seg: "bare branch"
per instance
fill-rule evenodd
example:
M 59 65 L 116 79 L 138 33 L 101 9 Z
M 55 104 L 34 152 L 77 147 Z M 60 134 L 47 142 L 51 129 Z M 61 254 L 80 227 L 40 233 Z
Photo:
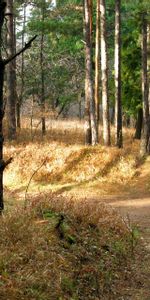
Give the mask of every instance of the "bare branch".
M 11 156 L 7 161 L 1 160 L 0 163 L 0 171 L 2 171 L 10 164 L 13 159 Z
M 4 65 L 6 65 L 18 56 L 24 52 L 31 47 L 32 42 L 36 39 L 37 35 L 34 36 L 34 37 L 30 39 L 28 43 L 25 44 L 25 45 L 21 50 L 11 57 L 3 61 Z

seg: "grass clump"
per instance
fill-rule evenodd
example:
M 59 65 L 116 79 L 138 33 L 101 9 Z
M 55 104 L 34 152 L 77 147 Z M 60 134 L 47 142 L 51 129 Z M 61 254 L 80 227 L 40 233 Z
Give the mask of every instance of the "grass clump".
M 65 199 L 61 197 L 52 198 L 47 201 L 38 201 L 32 202 L 26 210 L 19 208 L 3 216 L 0 220 L 0 299 L 3 300 L 34 300 L 69 300 L 116 299 L 124 292 L 118 286 L 125 286 L 127 281 L 130 281 L 131 271 L 130 265 L 131 261 L 132 246 L 130 242 L 131 233 L 125 224 L 117 214 L 113 210 L 95 202 L 88 203 L 86 200 L 78 202 L 74 200 Z

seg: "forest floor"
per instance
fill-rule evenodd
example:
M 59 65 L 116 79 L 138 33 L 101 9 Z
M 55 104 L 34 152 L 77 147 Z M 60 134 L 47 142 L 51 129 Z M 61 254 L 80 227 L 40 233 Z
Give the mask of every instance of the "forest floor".
M 139 175 L 130 182 L 122 192 L 114 195 L 108 195 L 104 197 L 98 197 L 99 201 L 107 203 L 119 211 L 120 215 L 122 215 L 124 219 L 128 219 L 130 224 L 137 226 L 140 232 L 141 238 L 143 242 L 143 257 L 144 259 L 140 261 L 136 264 L 135 271 L 139 278 L 139 285 L 135 289 L 130 288 L 127 298 L 123 298 L 121 299 L 144 300 L 150 300 L 150 158 L 147 158 L 143 165 L 138 169 Z
M 14 156 L 14 161 L 6 171 L 4 180 L 5 186 L 6 207 L 13 208 L 17 205 L 21 206 L 28 205 L 32 199 L 47 199 L 53 195 L 58 196 L 60 195 L 68 199 L 75 199 L 76 202 L 86 199 L 86 203 L 95 203 L 105 205 L 117 210 L 127 224 L 132 227 L 138 228 L 141 237 L 140 258 L 136 260 L 133 269 L 136 280 L 136 284 L 132 283 L 126 286 L 124 294 L 115 298 L 109 296 L 105 299 L 128 300 L 150 300 L 150 157 L 143 160 L 139 157 L 139 142 L 133 140 L 133 130 L 125 130 L 124 150 L 119 150 L 114 147 L 110 149 L 102 146 L 98 146 L 94 148 L 83 146 L 83 139 L 82 124 L 74 127 L 74 122 L 65 128 L 65 123 L 52 127 L 49 134 L 41 143 L 38 133 L 34 137 L 35 141 L 28 141 L 29 132 L 26 130 L 23 136 L 18 138 L 18 142 L 13 144 L 6 143 L 5 152 L 5 157 Z

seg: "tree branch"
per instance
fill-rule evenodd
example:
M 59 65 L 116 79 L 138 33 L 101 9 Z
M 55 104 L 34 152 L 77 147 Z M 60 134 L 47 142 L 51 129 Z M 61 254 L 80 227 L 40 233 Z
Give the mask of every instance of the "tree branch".
M 25 43 L 25 45 L 21 50 L 11 57 L 10 57 L 7 59 L 3 61 L 4 65 L 6 65 L 22 53 L 24 52 L 31 47 L 32 42 L 36 39 L 37 35 L 34 36 L 34 37 L 30 39 L 28 43 Z
M 13 159 L 11 156 L 7 161 L 1 160 L 0 163 L 0 171 L 3 171 L 7 166 L 8 165 L 10 164 Z

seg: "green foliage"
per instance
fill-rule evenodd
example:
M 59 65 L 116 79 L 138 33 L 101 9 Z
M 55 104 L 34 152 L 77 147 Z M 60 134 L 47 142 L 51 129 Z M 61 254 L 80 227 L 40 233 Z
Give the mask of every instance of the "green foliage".
M 142 101 L 141 84 L 141 51 L 138 39 L 139 33 L 135 30 L 130 21 L 130 27 L 134 30 L 126 35 L 124 33 L 124 36 L 122 48 L 122 89 L 123 105 L 124 111 L 128 113 L 130 116 L 130 114 L 135 115 L 137 112 L 137 110 L 140 106 Z
M 31 49 L 30 56 L 27 56 L 27 61 L 25 65 L 25 82 L 26 88 L 25 97 L 29 97 L 32 96 L 39 101 L 41 91 L 40 48 L 41 34 L 44 34 L 44 47 L 43 51 L 44 59 L 44 67 L 45 97 L 48 103 L 54 107 L 57 98 L 60 107 L 65 107 L 72 101 L 76 100 L 78 93 L 83 89 L 84 75 L 83 77 L 84 63 L 84 45 L 82 41 L 82 11 L 76 9 L 73 4 L 78 4 L 78 1 L 67 1 L 67 8 L 61 1 L 61 5 L 57 4 L 57 8 L 50 9 L 48 3 L 43 6 L 43 2 L 37 1 L 36 6 L 32 9 L 32 13 L 28 21 L 26 30 L 28 35 L 33 36 L 37 33 L 38 37 L 34 44 L 34 49 Z M 42 12 L 44 8 L 44 19 L 42 19 Z
M 79 0 L 65 0 L 57 1 L 57 6 L 52 8 L 52 1 L 46 2 L 42 0 L 34 0 L 32 9 L 25 31 L 27 36 L 39 35 L 34 44 L 34 48 L 30 50 L 30 54 L 25 54 L 26 58 L 25 69 L 25 86 L 24 99 L 33 96 L 39 102 L 41 91 L 40 49 L 41 34 L 44 34 L 44 48 L 43 50 L 44 60 L 45 100 L 54 107 L 57 101 L 60 107 L 66 107 L 71 102 L 76 101 L 77 95 L 83 91 L 84 87 L 84 64 L 83 19 L 83 2 Z M 140 41 L 142 13 L 148 20 L 150 13 L 149 1 L 145 0 L 127 1 L 123 0 L 121 5 L 122 21 L 122 89 L 123 111 L 129 115 L 137 115 L 137 109 L 141 106 L 141 58 Z M 114 17 L 115 3 L 111 0 L 106 1 L 107 11 L 107 38 L 109 58 L 109 93 L 112 107 L 114 104 Z M 96 3 L 97 1 L 93 1 L 93 47 L 95 44 Z M 16 3 L 19 17 L 19 10 L 23 2 L 18 0 Z M 21 38 L 22 31 L 16 34 Z M 94 49 L 93 51 L 93 66 L 94 64 Z

